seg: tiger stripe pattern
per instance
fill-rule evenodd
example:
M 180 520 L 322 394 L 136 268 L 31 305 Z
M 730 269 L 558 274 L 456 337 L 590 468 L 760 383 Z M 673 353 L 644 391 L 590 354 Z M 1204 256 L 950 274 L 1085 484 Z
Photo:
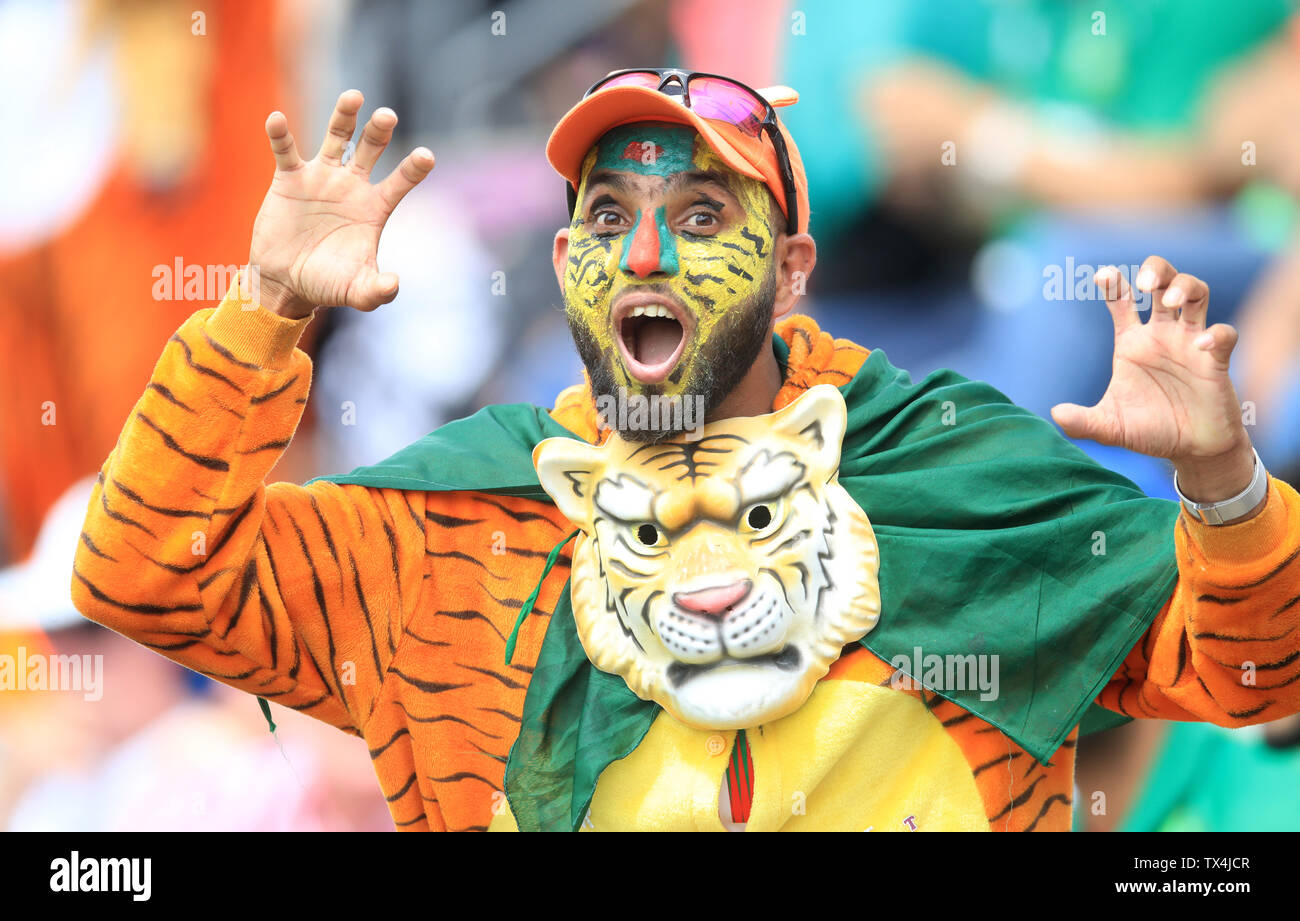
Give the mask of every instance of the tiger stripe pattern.
M 513 665 L 505 665 L 504 643 L 549 551 L 568 531 L 568 524 L 549 502 L 473 493 L 432 493 L 331 484 L 263 483 L 302 417 L 311 379 L 311 360 L 294 346 L 307 321 L 287 321 L 264 310 L 243 311 L 230 296 L 217 308 L 197 311 L 169 341 L 100 473 L 71 572 L 73 601 L 85 615 L 202 674 L 320 719 L 364 740 L 398 830 L 483 830 L 500 804 L 505 760 L 515 737 L 532 666 L 572 562 L 564 555 L 541 587 L 535 614 L 521 628 Z M 1180 580 L 1168 604 L 1098 699 L 1109 708 L 1138 715 L 1246 725 L 1300 710 L 1300 657 L 1291 652 L 1300 610 L 1300 501 L 1291 487 L 1274 479 L 1264 511 L 1245 525 L 1216 529 L 1180 522 L 1177 540 Z M 1074 755 L 1072 738 L 1045 768 L 989 724 L 945 700 L 917 690 L 965 753 L 995 830 L 1067 829 Z M 816 383 L 842 384 L 853 376 L 868 351 L 823 333 L 809 318 L 795 317 L 777 328 L 790 347 L 788 374 L 773 406 L 778 410 Z M 584 387 L 563 392 L 551 415 L 582 438 L 599 441 L 599 417 Z M 861 649 L 835 663 L 826 679 L 888 681 L 889 666 Z

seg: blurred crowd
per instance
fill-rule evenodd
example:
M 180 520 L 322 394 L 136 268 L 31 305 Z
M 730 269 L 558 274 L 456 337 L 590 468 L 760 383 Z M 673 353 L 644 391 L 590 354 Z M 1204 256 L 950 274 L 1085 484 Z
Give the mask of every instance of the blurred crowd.
M 985 380 L 1041 416 L 1056 402 L 1095 403 L 1109 381 L 1112 325 L 1090 277 L 1100 265 L 1136 266 L 1153 252 L 1210 283 L 1209 320 L 1239 327 L 1233 374 L 1259 454 L 1272 474 L 1300 483 L 1300 18 L 1291 0 L 1140 0 L 1112 5 L 1056 0 L 209 0 L 200 11 L 174 0 L 0 0 L 0 67 L 11 110 L 0 154 L 0 642 L 0 654 L 76 655 L 103 662 L 103 695 L 0 687 L 0 829 L 392 829 L 362 742 L 278 707 L 274 736 L 254 703 L 78 617 L 67 596 L 71 561 L 90 487 L 167 339 L 187 316 L 225 294 L 171 283 L 183 266 L 240 266 L 273 167 L 262 125 L 269 111 L 284 111 L 305 155 L 314 150 L 337 92 L 354 86 L 401 118 L 379 176 L 419 143 L 436 152 L 436 170 L 396 211 L 381 241 L 379 264 L 402 277 L 397 301 L 371 314 L 322 310 L 301 343 L 316 362 L 309 412 L 273 478 L 298 481 L 380 460 L 439 425 L 492 401 L 550 403 L 580 376 L 550 264 L 551 238 L 566 218 L 562 183 L 543 157 L 548 131 L 596 78 L 623 66 L 677 66 L 729 75 L 755 87 L 789 84 L 802 99 L 782 112 L 806 164 L 819 262 L 802 308 L 834 334 L 880 349 L 915 377 L 942 366 Z M 1256 731 L 1137 723 L 1080 743 L 1077 828 L 1300 828 L 1300 734 L 1288 721 Z M 1085 443 L 1079 446 L 1153 495 L 1174 498 L 1165 463 Z

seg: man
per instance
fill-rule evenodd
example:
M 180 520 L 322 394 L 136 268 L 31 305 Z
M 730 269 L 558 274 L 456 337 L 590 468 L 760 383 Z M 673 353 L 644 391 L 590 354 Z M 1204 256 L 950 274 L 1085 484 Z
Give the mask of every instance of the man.
M 265 123 L 278 169 L 254 227 L 249 263 L 260 267 L 261 305 L 240 304 L 239 291 L 193 316 L 173 337 L 99 479 L 74 567 L 73 596 L 81 612 L 205 674 L 364 737 L 398 828 L 466 830 L 492 827 L 701 828 L 917 828 L 1066 829 L 1069 823 L 1076 725 L 1092 698 L 1118 713 L 1245 725 L 1299 710 L 1300 499 L 1257 464 L 1226 369 L 1236 334 L 1227 326 L 1204 327 L 1207 286 L 1153 256 L 1135 280 L 1156 305 L 1142 324 L 1126 281 L 1113 268 L 1098 274 L 1116 327 L 1115 377 L 1097 407 L 1059 406 L 1054 415 L 1068 433 L 1172 459 L 1189 510 L 1146 498 L 990 389 L 950 374 L 915 384 L 875 354 L 790 315 L 817 260 L 799 152 L 774 111 L 797 97 L 669 70 L 610 75 L 560 121 L 547 150 L 569 187 L 574 217 L 555 237 L 553 263 L 591 386 L 566 389 L 553 410 L 497 406 L 442 429 L 381 465 L 327 483 L 262 485 L 307 401 L 310 363 L 293 345 L 319 304 L 370 311 L 396 297 L 399 279 L 375 265 L 376 244 L 388 214 L 433 167 L 433 154 L 419 147 L 377 185 L 368 178 L 397 121 L 387 108 L 370 116 L 351 162 L 342 162 L 363 98 L 353 90 L 340 96 L 318 155 L 304 162 L 279 112 Z M 856 495 L 881 538 L 880 644 L 847 648 L 824 682 L 847 693 L 849 715 L 808 728 L 807 744 L 769 745 L 783 720 L 748 733 L 682 727 L 628 694 L 622 681 L 589 668 L 572 636 L 563 545 L 572 527 L 539 490 L 528 452 L 547 433 L 603 438 L 594 398 L 626 390 L 628 397 L 702 395 L 708 421 L 769 413 L 823 382 L 851 397 L 841 476 L 860 470 L 873 489 Z M 990 700 L 927 680 L 918 661 L 900 683 L 893 654 L 914 642 L 1003 661 L 1002 691 Z M 907 814 L 861 813 L 866 790 L 903 790 Z M 664 730 L 650 756 L 637 747 L 651 721 Z M 673 432 L 629 428 L 626 439 L 657 442 Z

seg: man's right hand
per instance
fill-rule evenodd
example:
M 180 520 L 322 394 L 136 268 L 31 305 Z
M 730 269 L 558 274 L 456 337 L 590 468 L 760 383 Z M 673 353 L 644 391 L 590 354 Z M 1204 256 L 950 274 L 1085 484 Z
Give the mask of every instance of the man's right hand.
M 364 96 L 357 90 L 348 90 L 339 97 L 319 152 L 313 160 L 301 159 L 285 116 L 277 110 L 268 117 L 265 127 L 277 165 L 274 177 L 254 224 L 249 262 L 259 273 L 261 306 L 284 317 L 298 319 L 310 315 L 318 305 L 344 305 L 367 312 L 394 299 L 398 291 L 398 275 L 378 271 L 376 261 L 378 240 L 386 221 L 401 199 L 432 171 L 435 156 L 425 147 L 416 148 L 381 182 L 371 185 L 370 172 L 389 142 L 398 118 L 390 108 L 378 108 L 365 126 L 352 159 L 345 165 L 341 160 L 353 133 Z

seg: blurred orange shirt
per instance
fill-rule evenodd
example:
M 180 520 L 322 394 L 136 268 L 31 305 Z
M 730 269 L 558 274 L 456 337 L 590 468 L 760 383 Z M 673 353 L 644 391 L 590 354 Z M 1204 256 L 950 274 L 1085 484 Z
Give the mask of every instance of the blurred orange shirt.
M 252 223 L 274 170 L 261 124 L 276 107 L 294 115 L 286 101 L 276 38 L 277 3 L 206 3 L 205 35 L 191 34 L 191 7 L 176 4 L 164 14 L 175 19 L 178 41 L 212 42 L 205 84 L 194 94 L 205 105 L 196 157 L 181 180 L 163 191 L 146 187 L 123 154 L 94 199 L 66 230 L 30 249 L 0 258 L 0 388 L 5 398 L 0 419 L 0 560 L 22 558 L 30 549 L 44 513 L 69 483 L 96 470 L 115 442 L 121 423 L 149 380 L 159 346 L 202 302 L 153 299 L 156 266 L 225 265 L 246 263 Z

